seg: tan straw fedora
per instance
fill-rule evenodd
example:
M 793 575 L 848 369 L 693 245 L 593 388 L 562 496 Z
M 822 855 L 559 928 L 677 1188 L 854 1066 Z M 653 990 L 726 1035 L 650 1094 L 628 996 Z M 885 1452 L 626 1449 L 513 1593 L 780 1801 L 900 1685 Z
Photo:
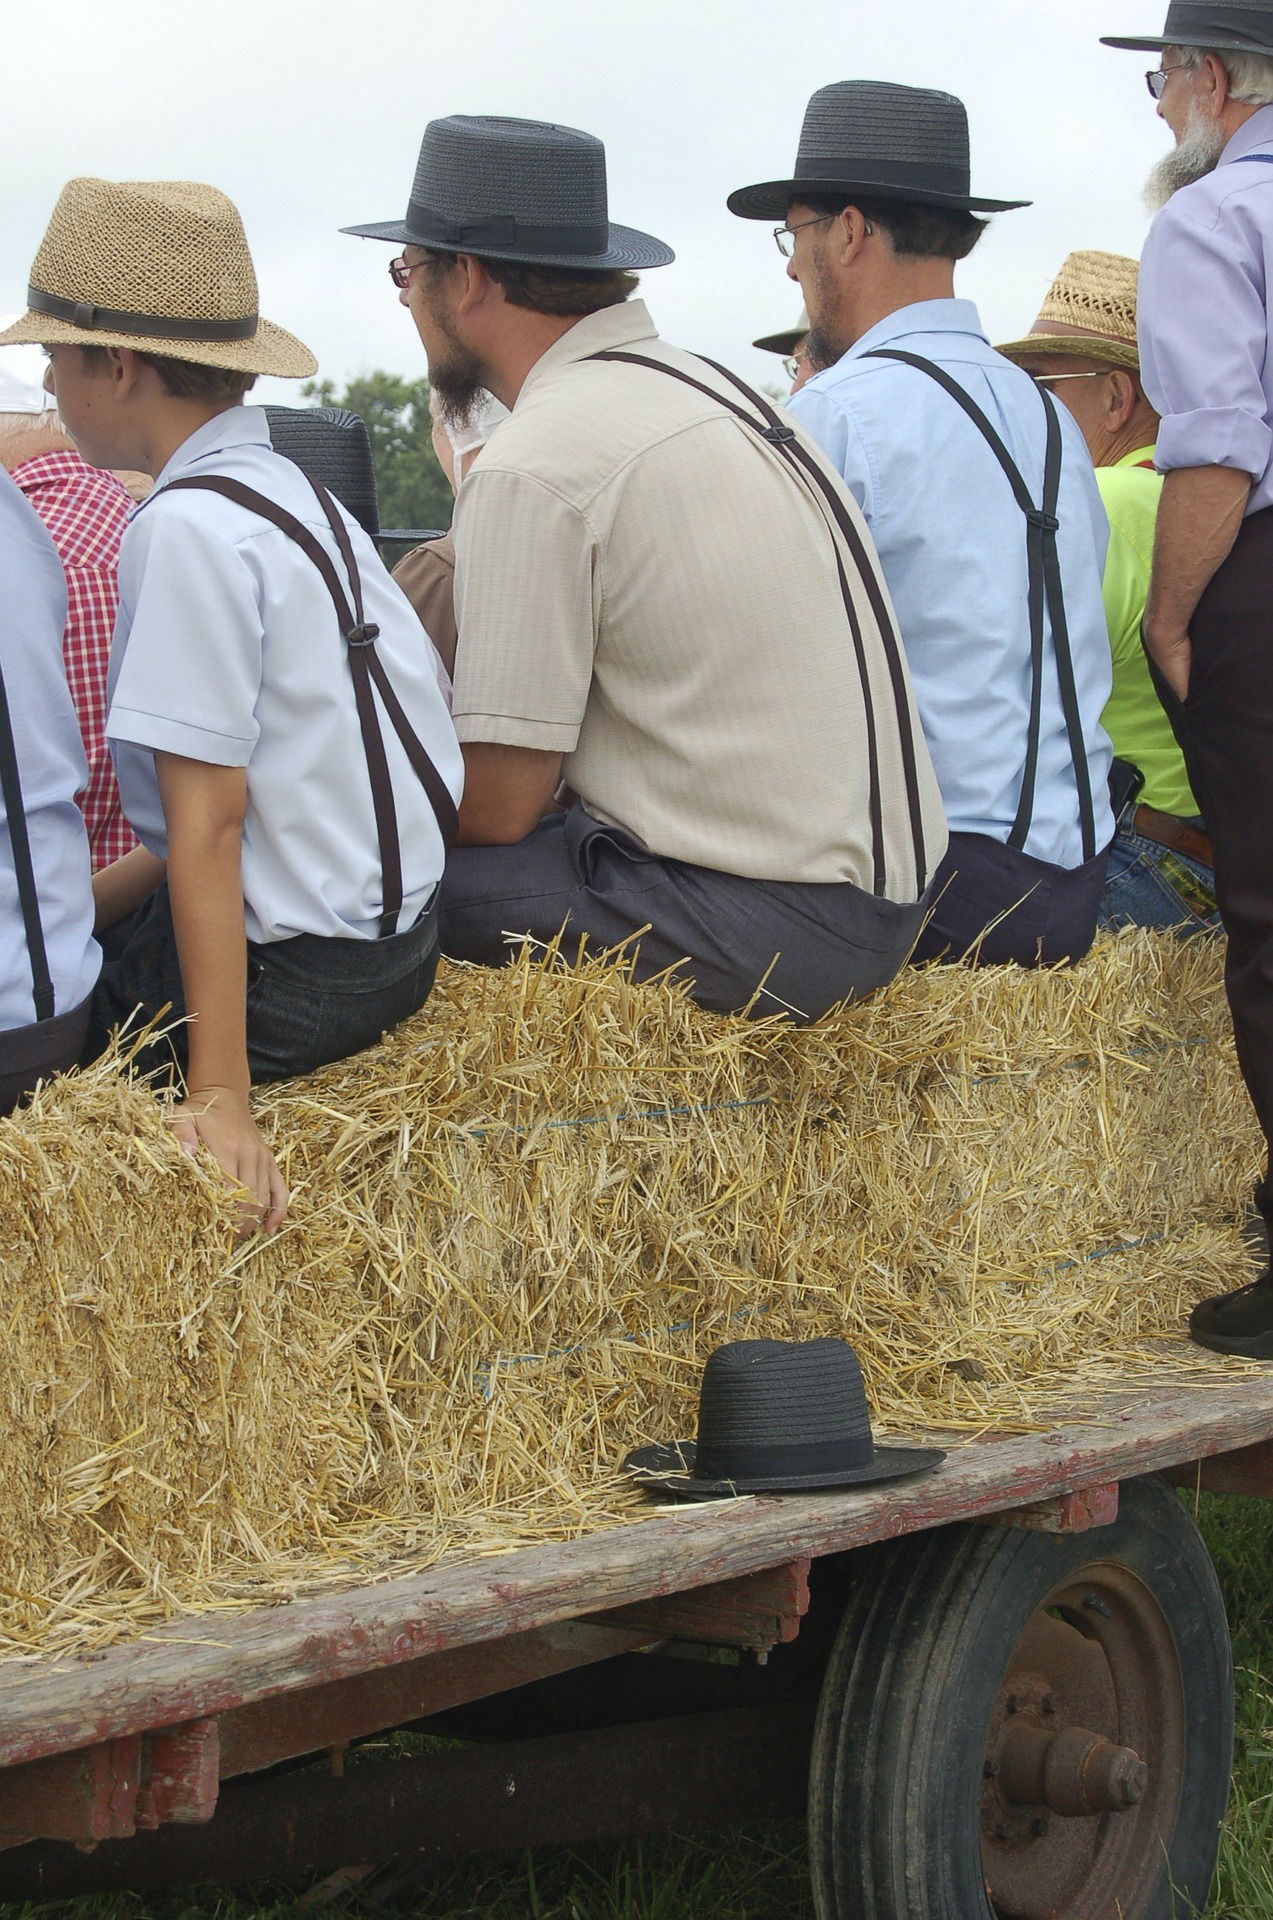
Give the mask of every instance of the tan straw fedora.
M 259 316 L 257 283 L 239 212 L 225 195 L 206 185 L 182 181 L 119 182 L 79 176 L 63 188 L 31 271 L 27 313 L 0 334 L 0 342 L 117 346 L 241 372 L 301 379 L 316 372 L 316 358 L 298 339 Z
M 1101 251 L 1077 251 L 1067 256 L 1027 337 L 999 346 L 998 351 L 1011 360 L 1043 354 L 1059 354 L 1098 360 L 1139 373 L 1136 312 L 1138 264 L 1134 258 Z

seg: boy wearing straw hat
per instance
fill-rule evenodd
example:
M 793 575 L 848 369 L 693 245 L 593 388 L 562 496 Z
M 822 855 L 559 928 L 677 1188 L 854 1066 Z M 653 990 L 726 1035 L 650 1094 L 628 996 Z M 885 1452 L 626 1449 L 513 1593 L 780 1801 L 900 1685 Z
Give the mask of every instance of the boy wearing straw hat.
M 1210 846 L 1172 728 L 1152 682 L 1141 639 L 1162 480 L 1153 467 L 1159 420 L 1141 385 L 1137 335 L 1137 263 L 1133 258 L 1087 250 L 1067 256 L 1028 335 L 997 348 L 1063 401 L 1084 433 L 1111 528 L 1103 585 L 1113 664 L 1113 691 L 1101 717 L 1117 757 L 1112 785 L 1119 815 L 1101 902 L 1100 924 L 1174 928 L 1183 933 L 1219 926 Z
M 258 315 L 255 275 L 237 209 L 215 189 L 186 182 L 126 183 L 77 178 L 63 190 L 32 269 L 27 314 L 0 339 L 44 344 L 62 420 L 88 460 L 157 476 L 124 536 L 107 723 L 125 810 L 144 844 L 94 881 L 108 959 L 94 998 L 90 1051 L 135 1010 L 189 1015 L 166 1043 L 187 1084 L 173 1124 L 191 1151 L 202 1140 L 251 1198 L 249 1215 L 274 1228 L 287 1206 L 286 1185 L 249 1111 L 249 1084 L 306 1071 L 365 1047 L 423 1003 L 432 984 L 437 954 L 435 897 L 461 779 L 459 754 L 434 664 L 415 618 L 356 521 L 271 447 L 264 412 L 241 403 L 259 373 L 302 378 L 316 363 L 302 343 Z

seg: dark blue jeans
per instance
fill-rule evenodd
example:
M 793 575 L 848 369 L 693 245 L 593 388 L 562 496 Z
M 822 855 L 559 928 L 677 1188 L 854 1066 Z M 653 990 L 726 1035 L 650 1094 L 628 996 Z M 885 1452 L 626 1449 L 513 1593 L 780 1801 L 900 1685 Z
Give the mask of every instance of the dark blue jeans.
M 433 985 L 438 956 L 436 896 L 412 928 L 382 941 L 301 936 L 262 945 L 247 942 L 246 1028 L 249 1071 L 254 1084 L 306 1073 L 365 1049 L 423 1005 Z M 166 884 L 101 939 L 106 960 L 92 1002 L 92 1021 L 83 1058 L 94 1059 L 108 1044 L 112 1029 L 136 1012 L 141 1025 L 170 1008 L 164 1022 L 183 1020 L 185 1004 Z M 142 1051 L 136 1070 L 184 1076 L 187 1064 L 187 1027 L 182 1023 Z
M 1110 850 L 1107 875 L 1100 902 L 1099 925 L 1110 928 L 1135 926 L 1174 931 L 1180 936 L 1204 930 L 1220 931 L 1220 914 L 1214 903 L 1215 874 L 1204 864 L 1149 839 L 1120 823 Z M 1212 910 L 1203 911 L 1209 898 Z

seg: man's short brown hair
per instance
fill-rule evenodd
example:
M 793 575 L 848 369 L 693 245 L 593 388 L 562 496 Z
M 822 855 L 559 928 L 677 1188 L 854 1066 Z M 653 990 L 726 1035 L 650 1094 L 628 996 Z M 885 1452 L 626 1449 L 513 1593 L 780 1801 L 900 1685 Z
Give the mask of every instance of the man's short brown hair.
M 821 214 L 837 214 L 850 205 L 856 207 L 871 224 L 887 232 L 894 254 L 900 258 L 942 258 L 959 261 L 971 253 L 989 222 L 961 210 L 936 207 L 916 202 L 800 193 L 798 202 Z
M 138 357 L 156 370 L 168 394 L 173 397 L 186 398 L 211 403 L 240 401 L 255 384 L 257 376 L 252 373 L 203 365 L 178 358 L 139 351 Z M 82 346 L 80 350 L 89 365 L 101 365 L 108 351 L 107 347 L 94 344 Z
M 621 269 L 591 270 L 538 266 L 530 263 L 500 261 L 478 257 L 490 277 L 503 289 L 506 301 L 513 306 L 554 317 L 580 317 L 624 302 L 637 289 L 638 275 Z M 455 255 L 427 250 L 427 271 L 434 275 L 454 264 Z

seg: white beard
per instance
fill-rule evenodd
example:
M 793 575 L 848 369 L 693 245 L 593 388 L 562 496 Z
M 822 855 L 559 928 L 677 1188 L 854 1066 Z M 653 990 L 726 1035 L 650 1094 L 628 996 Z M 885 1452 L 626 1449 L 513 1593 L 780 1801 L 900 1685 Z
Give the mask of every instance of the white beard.
M 1226 137 L 1216 123 L 1203 117 L 1195 104 L 1190 110 L 1184 134 L 1178 144 L 1154 166 L 1145 184 L 1144 199 L 1149 212 L 1156 214 L 1178 190 L 1206 176 L 1214 169 L 1226 143 Z

